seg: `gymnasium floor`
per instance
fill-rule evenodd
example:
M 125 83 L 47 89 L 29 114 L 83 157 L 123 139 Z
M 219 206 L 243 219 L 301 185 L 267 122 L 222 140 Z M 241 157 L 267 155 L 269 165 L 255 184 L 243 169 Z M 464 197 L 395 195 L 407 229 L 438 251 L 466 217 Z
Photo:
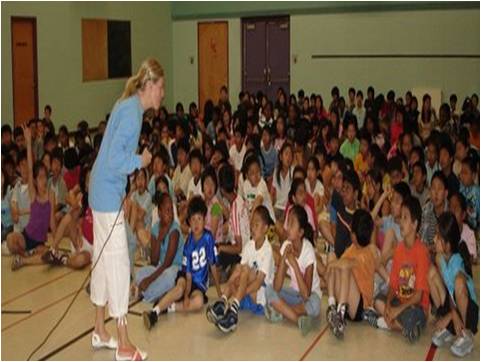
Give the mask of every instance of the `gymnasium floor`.
M 240 324 L 234 333 L 225 335 L 207 322 L 204 312 L 193 315 L 170 314 L 161 316 L 158 325 L 150 332 L 146 331 L 139 313 L 150 307 L 142 302 L 132 305 L 128 320 L 130 333 L 134 342 L 149 353 L 149 360 L 372 360 L 455 360 L 448 349 L 431 350 L 431 322 L 416 345 L 409 345 L 400 335 L 374 329 L 365 324 L 349 324 L 343 341 L 336 340 L 326 328 L 325 311 L 327 303 L 324 296 L 321 313 L 322 319 L 316 329 L 304 338 L 295 326 L 284 323 L 271 324 L 261 317 L 244 312 L 240 313 Z M 88 271 L 72 271 L 66 268 L 50 268 L 46 266 L 26 267 L 14 273 L 10 271 L 11 258 L 2 256 L 1 274 L 2 307 L 1 360 L 25 360 L 33 349 L 40 343 L 65 309 Z M 113 360 L 113 351 L 93 351 L 90 345 L 90 333 L 93 328 L 93 310 L 86 292 L 82 291 L 66 318 L 44 346 L 33 356 L 34 360 L 44 359 L 55 360 Z M 474 351 L 465 360 L 480 360 L 479 336 L 478 332 Z M 479 267 L 475 267 L 475 282 L 479 299 Z M 111 319 L 107 324 L 109 332 L 114 332 L 114 323 Z M 12 314 L 11 311 L 32 311 L 28 314 Z M 215 291 L 211 288 L 208 295 L 214 297 Z

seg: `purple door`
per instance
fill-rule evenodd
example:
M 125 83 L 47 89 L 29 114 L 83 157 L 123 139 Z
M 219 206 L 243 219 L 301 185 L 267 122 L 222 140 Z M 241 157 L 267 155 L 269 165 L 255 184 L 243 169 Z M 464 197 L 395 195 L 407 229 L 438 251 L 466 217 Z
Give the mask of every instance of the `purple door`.
M 289 67 L 290 62 L 289 45 L 290 36 L 289 33 L 289 17 L 282 17 L 280 18 L 263 18 L 243 19 L 243 67 L 242 71 L 243 77 L 243 89 L 254 94 L 260 91 L 266 94 L 271 101 L 275 102 L 277 89 L 282 86 L 288 97 L 289 93 L 290 78 Z

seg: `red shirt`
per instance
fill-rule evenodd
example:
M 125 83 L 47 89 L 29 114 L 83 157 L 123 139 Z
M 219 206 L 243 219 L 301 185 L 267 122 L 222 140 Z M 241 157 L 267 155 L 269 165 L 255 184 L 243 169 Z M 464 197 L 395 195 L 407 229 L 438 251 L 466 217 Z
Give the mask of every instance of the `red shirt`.
M 82 233 L 84 238 L 91 244 L 93 244 L 93 216 L 92 211 L 90 207 L 88 207 L 83 218 L 82 223 Z
M 397 296 L 402 301 L 408 299 L 418 290 L 422 291 L 421 307 L 426 311 L 429 305 L 429 294 L 428 275 L 430 264 L 429 253 L 427 248 L 421 240 L 417 239 L 411 248 L 406 247 L 404 241 L 399 243 L 394 252 L 392 268 L 390 276 L 390 286 Z
M 69 191 L 74 187 L 79 184 L 80 170 L 80 166 L 76 166 L 74 169 L 66 171 L 63 176 L 68 190 Z

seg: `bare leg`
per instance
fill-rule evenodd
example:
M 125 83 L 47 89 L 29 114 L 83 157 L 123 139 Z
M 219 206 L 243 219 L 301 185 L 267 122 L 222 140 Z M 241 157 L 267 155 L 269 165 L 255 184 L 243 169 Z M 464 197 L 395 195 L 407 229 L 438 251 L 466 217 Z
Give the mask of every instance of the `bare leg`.
M 89 253 L 85 251 L 81 251 L 83 252 L 77 253 L 75 254 L 70 257 L 67 262 L 67 266 L 73 269 L 81 269 L 90 264 L 91 262 L 91 257 Z
M 156 306 L 158 307 L 160 311 L 164 311 L 165 310 L 171 305 L 183 297 L 183 295 L 186 285 L 186 279 L 184 278 L 179 278 L 176 284 L 176 286 L 164 295 Z
M 249 285 L 255 281 L 256 277 L 256 273 L 252 270 L 246 265 L 242 265 L 244 266 L 241 266 L 241 272 L 239 280 L 239 285 L 235 293 L 234 294 L 234 298 L 235 298 L 240 302 L 243 297 L 245 296 L 248 285 Z
M 185 313 L 199 311 L 203 306 L 204 297 L 203 297 L 202 293 L 198 289 L 191 294 L 189 305 L 186 309 L 184 306 L 184 304 L 182 301 L 176 303 L 176 311 L 179 312 L 183 312 Z
M 22 234 L 17 232 L 13 232 L 9 234 L 8 233 L 6 240 L 8 249 L 9 249 L 12 254 L 17 254 L 24 255 L 26 247 L 25 239 L 24 238 Z
M 455 280 L 455 295 L 457 307 L 463 321 L 464 325 L 466 325 L 466 320 L 468 303 L 469 293 L 466 285 L 466 281 L 463 275 L 459 273 Z
M 304 305 L 301 304 L 292 306 L 288 305 L 284 300 L 280 299 L 277 301 L 270 302 L 274 309 L 280 313 L 289 320 L 293 322 L 297 323 L 298 320 L 300 316 L 305 315 L 307 314 L 305 310 Z
M 101 340 L 105 342 L 109 341 L 111 337 L 107 330 L 106 330 L 104 321 L 105 319 L 105 306 L 96 306 L 95 325 L 94 329 L 94 333 L 98 334 L 100 336 Z
M 241 272 L 241 270 L 242 266 L 238 264 L 239 265 L 236 265 L 229 279 L 225 284 L 221 285 L 221 291 L 223 295 L 227 298 L 229 298 L 234 292 L 239 283 L 239 279 Z
M 435 307 L 438 308 L 444 303 L 446 296 L 446 291 L 444 287 L 444 284 L 436 268 L 431 264 L 428 275 L 430 293 L 434 303 Z

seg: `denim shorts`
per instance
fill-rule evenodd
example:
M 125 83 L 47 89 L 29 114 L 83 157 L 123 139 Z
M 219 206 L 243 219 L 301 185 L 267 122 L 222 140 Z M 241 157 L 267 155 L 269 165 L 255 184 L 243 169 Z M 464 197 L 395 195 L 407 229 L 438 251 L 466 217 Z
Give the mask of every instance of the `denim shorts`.
M 269 285 L 266 288 L 266 295 L 267 303 L 278 301 L 281 299 L 289 305 L 294 305 L 303 304 L 305 309 L 308 316 L 314 317 L 318 317 L 320 313 L 321 304 L 321 300 L 319 296 L 315 293 L 311 293 L 310 297 L 305 302 L 299 292 L 289 287 L 282 288 L 279 292 L 276 292 L 273 287 L 274 286 Z

